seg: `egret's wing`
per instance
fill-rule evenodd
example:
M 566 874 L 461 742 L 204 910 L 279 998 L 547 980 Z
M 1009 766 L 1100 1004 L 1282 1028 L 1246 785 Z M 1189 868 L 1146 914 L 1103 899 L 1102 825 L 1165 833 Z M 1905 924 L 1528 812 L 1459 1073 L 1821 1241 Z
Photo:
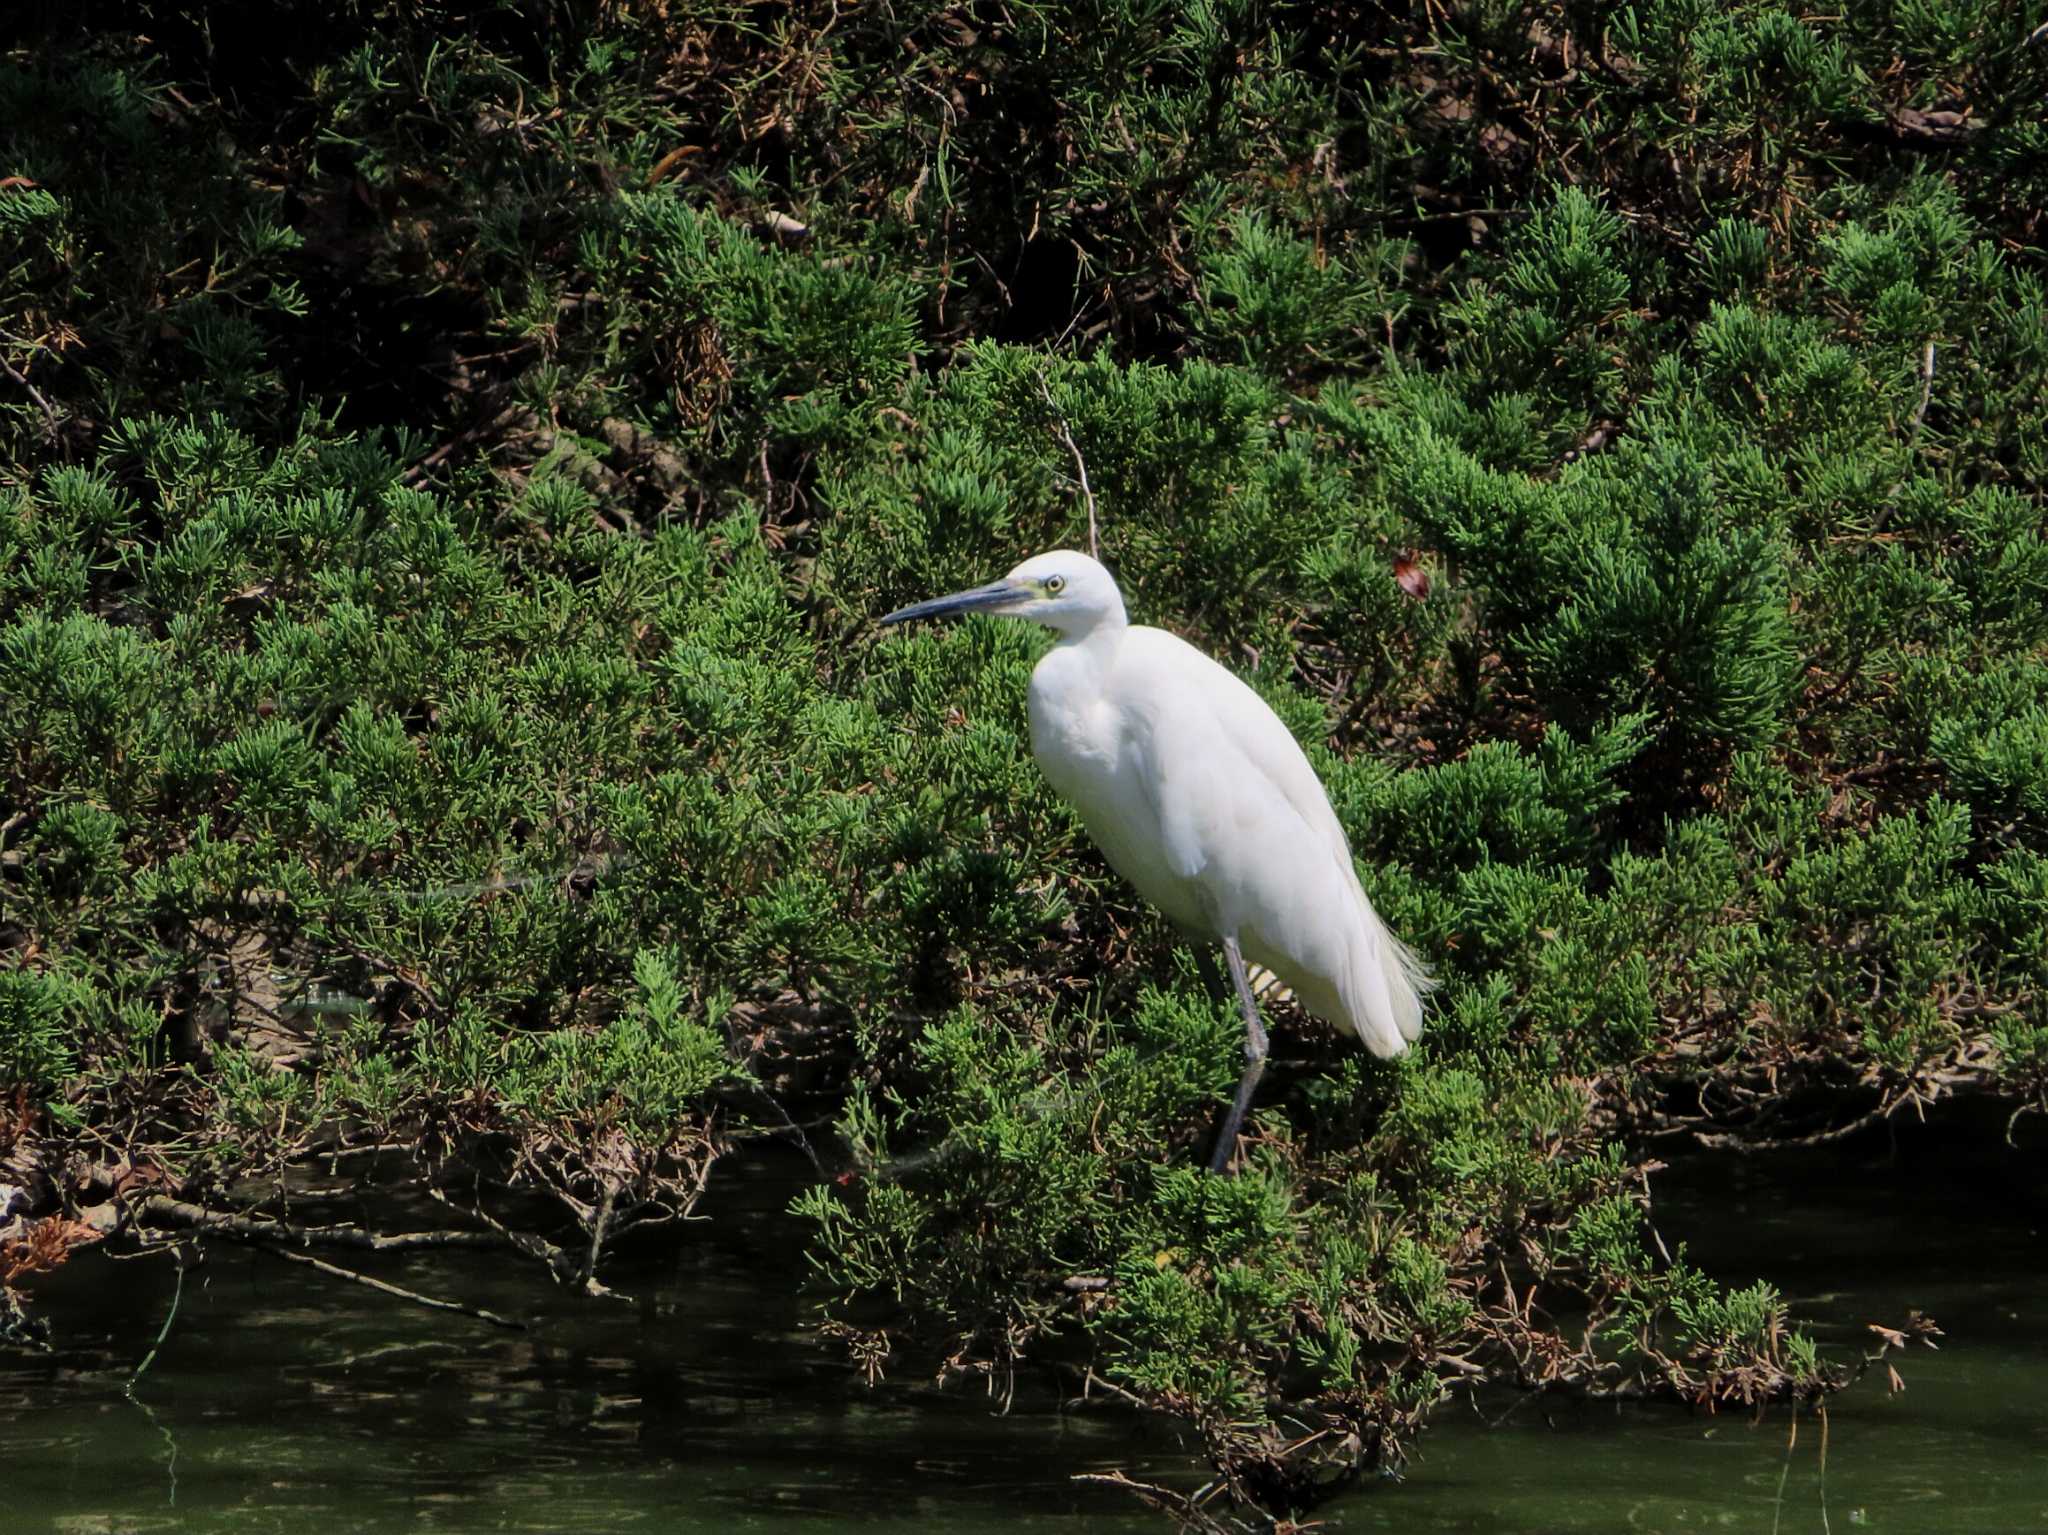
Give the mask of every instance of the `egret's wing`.
M 1183 749 L 1206 744 L 1207 765 L 1218 771 L 1233 771 L 1229 762 L 1216 760 L 1216 748 L 1227 745 L 1229 755 L 1242 760 L 1236 771 L 1249 770 L 1285 802 L 1348 871 L 1351 867 L 1349 845 L 1323 786 L 1296 740 L 1264 700 L 1238 677 L 1194 647 L 1162 630 L 1134 627 L 1124 643 L 1150 674 L 1165 679 L 1215 723 L 1214 742 L 1179 741 Z M 1164 763 L 1170 773 L 1201 764 Z M 1239 782 L 1236 787 L 1240 795 L 1252 786 Z
M 1243 791 L 1247 771 L 1200 696 L 1181 674 L 1150 669 L 1150 673 L 1122 713 L 1123 729 L 1122 755 L 1130 767 L 1130 782 L 1143 797 L 1147 819 L 1157 828 L 1156 858 L 1163 871 L 1175 880 L 1192 885 L 1203 880 L 1227 849 L 1244 839 L 1247 798 Z
M 1143 797 L 1143 820 L 1156 829 L 1156 858 L 1161 872 L 1182 883 L 1218 916 L 1214 903 L 1225 896 L 1218 880 L 1243 891 L 1275 875 L 1325 870 L 1345 885 L 1356 887 L 1347 847 L 1319 782 L 1284 726 L 1252 691 L 1200 652 L 1162 631 L 1136 628 L 1125 640 L 1108 693 L 1119 724 L 1131 789 Z
M 1162 835 L 1164 855 L 1180 879 L 1200 887 L 1210 863 L 1230 865 L 1239 888 L 1262 890 L 1258 903 L 1273 921 L 1274 964 L 1299 993 L 1312 975 L 1322 980 L 1304 998 L 1335 1021 L 1345 1021 L 1380 1055 L 1398 1053 L 1422 1028 L 1422 996 L 1431 983 L 1421 962 L 1387 930 L 1359 885 L 1344 832 L 1306 755 L 1268 705 L 1228 670 L 1163 630 L 1134 629 L 1127 638 L 1116 676 L 1137 776 Z M 1328 861 L 1321 872 L 1300 864 L 1318 847 Z M 1285 952 L 1305 970 L 1279 963 Z M 1328 926 L 1341 909 L 1355 914 Z M 1248 872 L 1246 857 L 1267 866 Z

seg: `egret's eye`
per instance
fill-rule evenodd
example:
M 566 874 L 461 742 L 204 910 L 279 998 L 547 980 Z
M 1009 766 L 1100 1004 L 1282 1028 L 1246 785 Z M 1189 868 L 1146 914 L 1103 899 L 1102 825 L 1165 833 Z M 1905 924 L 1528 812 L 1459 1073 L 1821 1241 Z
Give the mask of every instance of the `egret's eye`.
M 1046 592 L 1050 595 L 1058 595 L 1064 588 L 1066 584 L 1066 577 L 1056 574 L 1047 578 L 1044 584 Z

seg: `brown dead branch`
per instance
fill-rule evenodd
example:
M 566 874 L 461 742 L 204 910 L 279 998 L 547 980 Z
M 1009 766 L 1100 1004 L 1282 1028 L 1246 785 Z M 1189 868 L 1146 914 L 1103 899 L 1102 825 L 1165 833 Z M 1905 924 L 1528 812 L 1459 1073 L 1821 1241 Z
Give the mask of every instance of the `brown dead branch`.
M 1085 460 L 1072 435 L 1064 414 L 1053 399 L 1048 380 L 1041 374 L 1039 381 L 1042 396 L 1052 413 L 1056 434 L 1074 460 L 1080 488 L 1086 505 L 1088 522 L 1088 546 L 1090 557 L 1099 559 L 1097 504 L 1090 484 Z
M 194 1230 L 243 1239 L 287 1243 L 301 1247 L 317 1245 L 341 1246 L 376 1252 L 453 1247 L 496 1248 L 505 1244 L 495 1233 L 455 1229 L 444 1229 L 382 1234 L 352 1225 L 303 1226 L 278 1220 L 211 1210 L 203 1206 L 162 1195 L 152 1195 L 133 1207 L 140 1222 L 150 1226 Z
M 259 1249 L 286 1260 L 307 1265 L 325 1273 L 425 1307 L 468 1315 L 509 1330 L 526 1330 L 526 1323 L 483 1308 L 432 1296 L 329 1263 L 310 1254 L 258 1242 Z
M 1147 1506 L 1176 1520 L 1182 1530 L 1195 1532 L 1199 1535 L 1243 1535 L 1256 1527 L 1251 1523 L 1216 1512 L 1211 1506 L 1223 1491 L 1221 1484 L 1210 1483 L 1191 1496 L 1157 1484 L 1136 1481 L 1120 1469 L 1107 1473 L 1081 1473 L 1071 1478 L 1077 1482 L 1113 1487 L 1132 1494 Z

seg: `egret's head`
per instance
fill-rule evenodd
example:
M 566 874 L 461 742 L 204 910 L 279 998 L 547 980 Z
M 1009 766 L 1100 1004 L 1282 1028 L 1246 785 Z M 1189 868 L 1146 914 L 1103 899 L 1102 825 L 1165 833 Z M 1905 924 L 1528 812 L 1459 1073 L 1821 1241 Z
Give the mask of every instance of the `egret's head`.
M 886 615 L 878 621 L 886 625 L 965 612 L 986 612 L 1032 620 L 1066 634 L 1083 634 L 1105 623 L 1121 626 L 1126 621 L 1121 596 L 1113 578 L 1097 560 L 1078 552 L 1061 550 L 1037 555 L 1016 566 L 1005 577 L 987 585 L 914 604 Z

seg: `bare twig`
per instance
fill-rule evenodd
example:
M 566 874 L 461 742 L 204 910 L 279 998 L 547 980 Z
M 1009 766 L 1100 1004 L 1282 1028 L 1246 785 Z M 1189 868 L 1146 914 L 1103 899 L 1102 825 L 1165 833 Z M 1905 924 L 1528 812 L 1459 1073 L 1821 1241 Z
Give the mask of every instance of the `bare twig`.
M 157 1194 L 141 1201 L 135 1211 L 147 1224 L 185 1228 L 245 1239 L 296 1244 L 347 1246 L 375 1252 L 446 1247 L 500 1247 L 503 1240 L 492 1233 L 450 1229 L 385 1234 L 350 1225 L 302 1226 L 263 1217 L 252 1217 L 210 1210 L 202 1206 Z
M 588 1291 L 593 1283 L 606 1231 L 609 1225 L 619 1189 L 616 1183 L 608 1180 L 604 1183 L 601 1203 L 591 1230 L 591 1241 L 578 1283 L 579 1287 Z
M 459 433 L 400 474 L 400 481 L 408 485 L 417 484 L 462 448 L 483 439 L 493 432 L 510 425 L 525 413 L 523 405 L 515 402 Z
M 1079 1396 L 1068 1399 L 1063 1405 L 1063 1410 L 1072 1410 L 1089 1403 L 1093 1392 L 1098 1389 L 1128 1406 L 1143 1411 L 1150 1411 L 1150 1404 L 1134 1393 L 1097 1374 L 1091 1364 L 1086 1368 L 1082 1381 Z
M 1245 1521 L 1211 1512 L 1205 1505 L 1214 1498 L 1219 1484 L 1212 1484 L 1190 1496 L 1160 1485 L 1136 1481 L 1121 1469 L 1106 1473 L 1084 1473 L 1073 1476 L 1072 1481 L 1112 1487 L 1132 1494 L 1148 1506 L 1177 1520 L 1182 1530 L 1199 1532 L 1203 1535 L 1237 1535 L 1254 1527 Z
M 767 1088 L 750 1076 L 740 1078 L 742 1084 L 770 1106 L 777 1114 L 822 1181 L 829 1181 L 834 1175 L 822 1162 L 803 1128 L 789 1113 L 783 1104 Z M 749 1056 L 747 1063 L 751 1067 L 754 1056 Z M 781 1131 L 771 1131 L 772 1135 Z
M 2031 1113 L 2048 1113 L 2048 1103 L 2040 1099 L 2030 1099 L 2020 1103 L 2006 1121 L 2004 1137 L 2008 1145 L 2017 1146 L 2015 1134 L 2018 1125 L 2022 1118 Z
M 47 431 L 52 443 L 60 443 L 62 438 L 60 417 L 47 398 L 19 371 L 0 354 L 0 368 L 21 387 L 41 410 L 45 418 Z
M 1897 1106 L 1896 1102 L 1887 1101 L 1848 1122 L 1801 1136 L 1780 1138 L 1751 1138 L 1739 1133 L 1694 1132 L 1694 1140 L 1703 1147 L 1746 1155 L 1762 1154 L 1795 1149 L 1808 1149 L 1841 1141 L 1888 1119 Z
M 1099 558 L 1098 521 L 1096 501 L 1090 483 L 1084 457 L 1074 439 L 1064 415 L 1054 400 L 1046 377 L 1042 373 L 1039 379 L 1042 395 L 1052 413 L 1057 435 L 1075 461 L 1080 487 L 1087 507 L 1089 551 L 1091 558 Z
M 1795 1406 L 1790 1418 L 1788 1441 L 1773 1501 L 1772 1535 L 1777 1535 L 1782 1514 L 1785 1489 L 1794 1452 L 1796 1448 L 1798 1414 Z
M 469 1315 L 509 1330 L 526 1330 L 526 1323 L 479 1307 L 431 1296 L 332 1264 L 309 1254 L 261 1243 L 260 1249 L 288 1261 L 306 1264 L 332 1276 L 356 1283 L 422 1306 Z
M 495 1218 L 479 1204 L 469 1206 L 459 1205 L 440 1188 L 430 1184 L 425 1191 L 436 1201 L 481 1221 L 505 1243 L 523 1255 L 544 1262 L 558 1282 L 566 1282 L 578 1272 L 578 1265 L 565 1249 L 534 1233 L 514 1230 Z M 591 1277 L 582 1286 L 586 1293 L 603 1298 L 626 1298 Z

